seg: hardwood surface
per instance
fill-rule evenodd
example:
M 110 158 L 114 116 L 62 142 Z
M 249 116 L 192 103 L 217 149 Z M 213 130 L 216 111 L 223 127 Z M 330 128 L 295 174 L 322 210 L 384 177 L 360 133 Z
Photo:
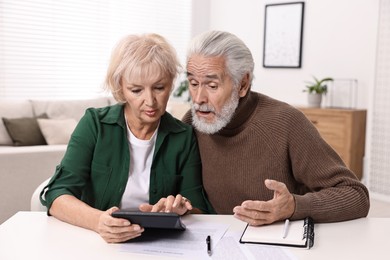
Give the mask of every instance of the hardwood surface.
M 366 115 L 366 110 L 352 109 L 319 108 L 305 108 L 301 107 L 297 109 L 302 111 L 306 116 L 316 127 L 319 131 L 321 135 L 332 147 L 340 156 L 348 167 L 356 174 L 359 179 L 361 179 L 363 171 L 363 159 L 365 147 Z

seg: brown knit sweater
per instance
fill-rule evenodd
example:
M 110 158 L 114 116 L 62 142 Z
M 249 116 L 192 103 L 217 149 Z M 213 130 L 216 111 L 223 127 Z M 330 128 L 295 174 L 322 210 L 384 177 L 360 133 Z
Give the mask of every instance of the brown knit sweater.
M 331 147 L 323 140 L 316 129 L 306 117 L 298 110 L 287 104 L 255 92 L 249 92 L 246 97 L 242 98 L 231 122 L 217 134 L 209 135 L 196 131 L 203 167 L 203 179 L 204 187 L 208 197 L 216 212 L 220 214 L 233 214 L 233 208 L 246 200 L 269 200 L 273 198 L 273 192 L 267 189 L 264 184 L 264 180 L 268 178 L 283 182 L 294 196 L 296 205 L 294 214 L 291 219 L 300 219 L 310 215 L 317 222 L 334 222 L 364 217 L 368 214 L 369 206 L 369 195 L 367 189 L 345 165 L 341 159 Z M 188 111 L 182 121 L 192 123 L 191 115 Z

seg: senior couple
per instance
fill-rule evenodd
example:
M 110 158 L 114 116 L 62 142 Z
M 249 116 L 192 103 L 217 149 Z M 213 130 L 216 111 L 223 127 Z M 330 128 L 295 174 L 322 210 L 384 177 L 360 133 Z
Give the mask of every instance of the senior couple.
M 156 34 L 130 35 L 121 40 L 113 51 L 105 82 L 118 104 L 102 108 L 89 108 L 72 134 L 66 153 L 49 183 L 41 193 L 41 201 L 47 208 L 49 214 L 63 221 L 95 231 L 107 242 L 114 243 L 126 241 L 142 235 L 143 228 L 126 220 L 112 217 L 112 213 L 120 208 L 154 212 L 199 213 L 233 214 L 239 219 L 253 225 L 263 225 L 286 219 L 294 220 L 312 217 L 315 222 L 333 222 L 365 217 L 369 209 L 369 197 L 368 190 L 345 165 L 340 157 L 321 137 L 315 128 L 300 111 L 287 104 L 251 90 L 254 67 L 252 54 L 244 42 L 231 33 L 219 31 L 209 31 L 199 35 L 190 42 L 187 55 L 186 70 L 191 98 L 191 108 L 181 121 L 171 116 L 165 109 L 180 67 L 175 51 L 164 38 Z

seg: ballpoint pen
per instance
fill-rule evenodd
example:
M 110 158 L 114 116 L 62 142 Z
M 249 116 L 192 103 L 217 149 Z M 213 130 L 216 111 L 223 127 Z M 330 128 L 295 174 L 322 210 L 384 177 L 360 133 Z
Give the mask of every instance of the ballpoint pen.
M 211 237 L 209 236 L 207 236 L 206 240 L 207 248 L 207 252 L 210 257 L 212 253 L 211 250 Z
M 289 219 L 287 219 L 286 218 L 285 223 L 282 236 L 284 238 L 288 237 L 287 236 L 289 224 Z

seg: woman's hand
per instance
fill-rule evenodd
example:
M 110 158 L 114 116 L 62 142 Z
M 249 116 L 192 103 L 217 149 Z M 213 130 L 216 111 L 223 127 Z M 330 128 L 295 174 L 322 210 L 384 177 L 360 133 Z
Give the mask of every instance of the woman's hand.
M 166 213 L 172 212 L 176 213 L 179 215 L 183 215 L 187 213 L 189 211 L 193 209 L 191 202 L 191 201 L 179 194 L 175 196 L 171 195 L 166 198 L 161 198 L 155 205 L 145 204 L 141 204 L 139 207 L 140 210 L 144 212 L 168 212 Z
M 131 224 L 128 220 L 120 218 L 115 218 L 110 215 L 114 212 L 120 209 L 116 207 L 112 207 L 106 211 L 100 216 L 98 224 L 97 231 L 106 242 L 111 243 L 117 243 L 126 241 L 137 237 L 141 235 L 144 230 L 143 228 L 136 224 Z

